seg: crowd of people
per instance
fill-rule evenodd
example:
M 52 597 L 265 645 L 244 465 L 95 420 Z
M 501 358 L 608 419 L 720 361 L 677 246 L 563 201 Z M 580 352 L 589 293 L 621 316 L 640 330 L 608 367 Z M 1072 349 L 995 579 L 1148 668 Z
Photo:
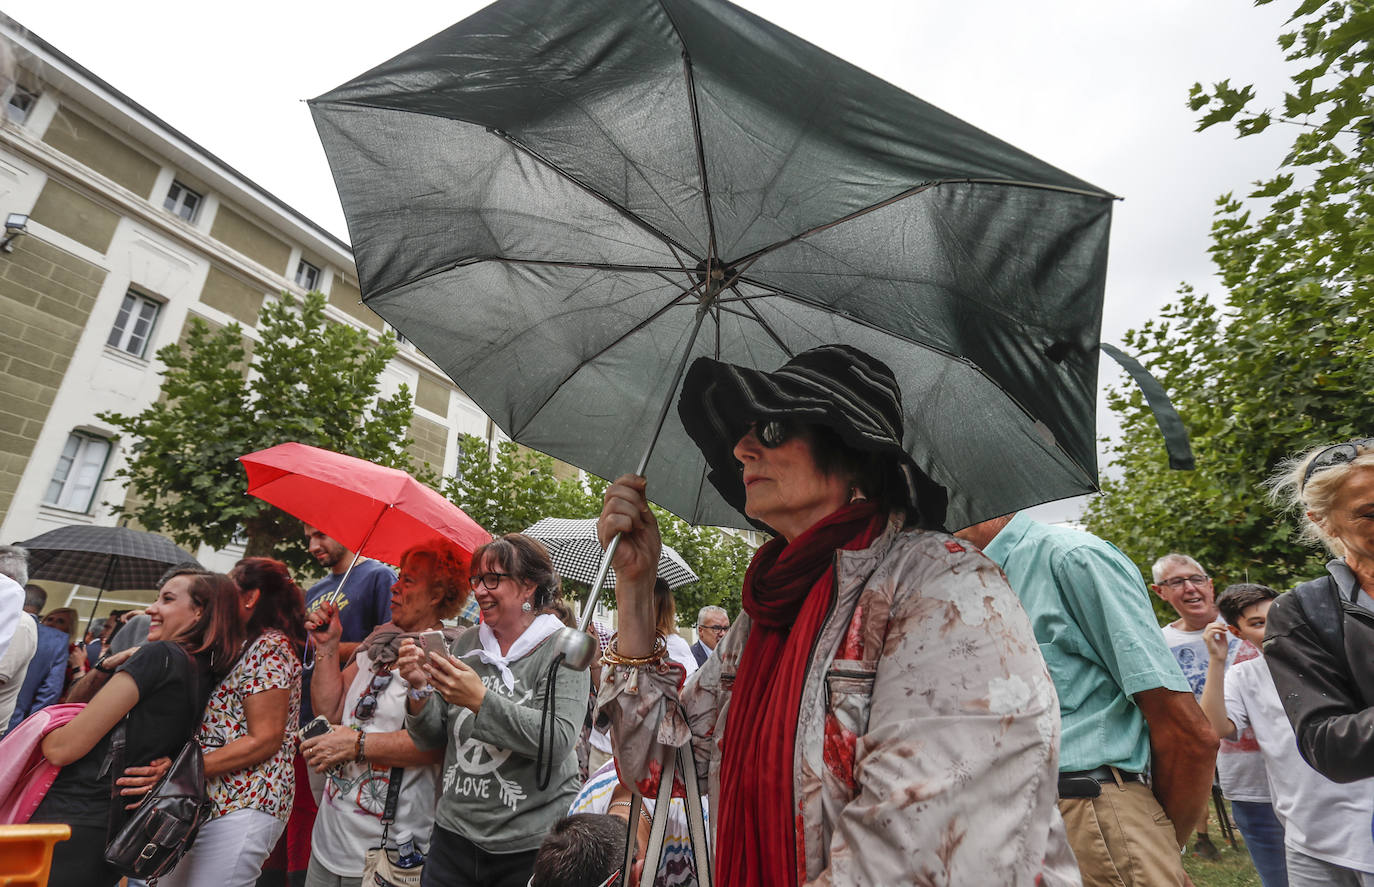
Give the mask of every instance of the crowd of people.
M 43 590 L 26 583 L 23 550 L 0 547 L 0 725 L 12 726 L 59 701 L 87 703 L 46 728 L 40 751 L 61 770 L 30 819 L 71 825 L 72 838 L 53 859 L 52 885 L 114 885 L 120 876 L 104 859 L 105 842 L 192 736 L 203 751 L 212 815 L 162 884 L 370 885 L 378 866 L 418 872 L 421 885 L 602 885 L 630 883 L 649 864 L 663 887 L 698 883 L 681 784 L 669 803 L 662 859 L 645 860 L 665 758 L 683 748 L 703 781 L 718 884 L 1188 885 L 1179 850 L 1215 856 L 1207 809 L 1215 789 L 1225 798 L 1263 885 L 1374 885 L 1374 719 L 1368 639 L 1374 617 L 1374 439 L 1318 447 L 1281 467 L 1272 493 L 1333 556 L 1327 574 L 1286 594 L 1245 582 L 1216 593 L 1205 568 L 1187 553 L 1162 553 L 1148 587 L 1179 616 L 1161 630 L 1139 569 L 1107 540 L 1012 513 L 947 534 L 947 492 L 906 453 L 900 390 L 886 365 L 848 346 L 826 346 L 801 353 L 771 374 L 702 358 L 687 371 L 677 411 L 721 496 L 771 535 L 747 569 L 737 619 L 718 606 L 699 611 L 692 646 L 677 631 L 672 592 L 657 575 L 661 544 L 645 477 L 623 475 L 607 488 L 597 531 L 615 550 L 617 634 L 595 628 L 600 656 L 590 671 L 561 668 L 559 635 L 574 624 L 549 555 L 535 539 L 509 533 L 467 555 L 442 540 L 416 540 L 394 573 L 307 525 L 304 538 L 328 577 L 303 592 L 280 561 L 245 557 L 226 576 L 190 566 L 170 570 L 144 614 L 113 614 L 76 644 L 74 611 L 43 612 Z M 481 613 L 477 625 L 454 625 L 470 595 Z M 18 589 L 28 616 L 3 611 Z

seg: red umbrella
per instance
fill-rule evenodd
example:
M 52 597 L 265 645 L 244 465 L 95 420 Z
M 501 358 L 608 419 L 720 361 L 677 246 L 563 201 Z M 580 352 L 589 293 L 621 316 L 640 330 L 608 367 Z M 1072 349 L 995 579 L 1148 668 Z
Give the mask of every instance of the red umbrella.
M 455 505 L 404 472 L 331 451 L 291 441 L 240 457 L 248 475 L 248 493 L 266 501 L 319 529 L 355 553 L 397 565 L 406 549 L 437 535 L 449 540 L 467 556 L 491 539 L 491 535 Z

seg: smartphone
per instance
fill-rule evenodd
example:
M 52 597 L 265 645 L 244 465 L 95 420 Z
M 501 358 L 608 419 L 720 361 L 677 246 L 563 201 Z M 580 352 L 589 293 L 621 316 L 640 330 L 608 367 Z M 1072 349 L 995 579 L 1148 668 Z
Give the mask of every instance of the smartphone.
M 421 645 L 422 649 L 428 653 L 437 653 L 444 656 L 449 656 L 449 648 L 442 631 L 438 630 L 430 630 L 422 633 L 420 637 Z
M 324 734 L 330 730 L 331 725 L 327 718 L 323 716 L 317 716 L 298 731 L 298 736 L 303 741 Z

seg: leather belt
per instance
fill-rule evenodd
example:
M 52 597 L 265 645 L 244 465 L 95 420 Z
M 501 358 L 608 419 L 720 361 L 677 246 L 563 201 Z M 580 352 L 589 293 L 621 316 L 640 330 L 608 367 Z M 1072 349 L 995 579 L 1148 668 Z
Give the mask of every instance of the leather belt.
M 1091 798 L 1100 796 L 1102 785 L 1115 784 L 1118 776 L 1122 782 L 1138 782 L 1142 784 L 1149 784 L 1145 774 L 1118 770 L 1108 764 L 1090 770 L 1082 771 L 1060 772 L 1058 780 L 1058 793 L 1061 798 Z

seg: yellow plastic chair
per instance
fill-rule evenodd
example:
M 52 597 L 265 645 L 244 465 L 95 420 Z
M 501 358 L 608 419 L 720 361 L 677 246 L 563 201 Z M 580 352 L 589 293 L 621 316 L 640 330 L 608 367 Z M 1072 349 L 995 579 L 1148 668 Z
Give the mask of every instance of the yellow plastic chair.
M 55 843 L 70 839 L 70 827 L 62 824 L 23 824 L 0 826 L 0 887 L 46 887 Z

